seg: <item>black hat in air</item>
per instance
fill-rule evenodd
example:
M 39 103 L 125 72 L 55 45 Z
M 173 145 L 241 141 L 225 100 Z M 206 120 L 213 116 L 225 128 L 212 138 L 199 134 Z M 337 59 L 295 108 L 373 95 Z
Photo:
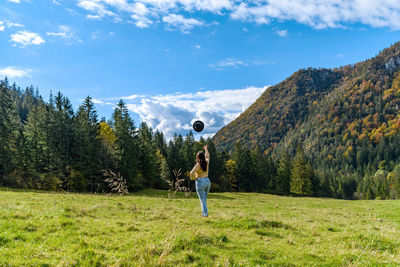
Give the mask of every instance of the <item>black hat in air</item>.
M 201 132 L 204 128 L 204 124 L 203 122 L 198 120 L 199 121 L 195 121 L 193 124 L 193 129 L 197 132 Z

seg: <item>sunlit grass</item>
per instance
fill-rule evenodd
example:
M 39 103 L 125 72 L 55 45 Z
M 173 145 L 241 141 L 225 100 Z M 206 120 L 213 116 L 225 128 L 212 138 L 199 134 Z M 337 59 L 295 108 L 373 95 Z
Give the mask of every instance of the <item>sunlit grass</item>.
M 201 218 L 199 201 L 194 193 L 189 197 L 179 194 L 173 199 L 168 199 L 168 192 L 149 190 L 127 196 L 52 193 L 32 191 L 7 191 L 3 188 L 0 192 L 0 265 L 18 266 L 23 265 L 100 265 L 171 266 L 182 265 L 205 266 L 242 266 L 269 265 L 303 266 L 318 265 L 400 265 L 400 201 L 349 201 L 329 199 L 293 198 L 251 193 L 228 193 L 210 194 L 209 205 L 210 218 Z

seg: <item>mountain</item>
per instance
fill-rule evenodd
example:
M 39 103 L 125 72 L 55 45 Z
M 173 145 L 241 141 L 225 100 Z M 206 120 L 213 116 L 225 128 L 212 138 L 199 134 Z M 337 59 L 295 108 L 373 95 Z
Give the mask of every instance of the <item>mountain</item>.
M 400 124 L 400 41 L 379 53 L 376 57 L 353 65 L 349 65 L 334 69 L 301 69 L 282 82 L 269 88 L 243 113 L 236 119 L 216 133 L 213 139 L 218 149 L 231 151 L 237 142 L 246 147 L 251 148 L 259 147 L 266 154 L 279 155 L 284 151 L 293 154 L 298 143 L 302 146 L 306 155 L 312 162 L 316 169 L 333 170 L 350 174 L 355 172 L 364 174 L 366 169 L 377 168 L 380 162 L 384 161 L 393 166 L 400 161 L 400 140 L 399 136 Z
M 265 149 L 272 147 L 282 139 L 286 133 L 293 130 L 307 118 L 313 106 L 313 103 L 321 101 L 323 97 L 331 92 L 341 79 L 343 75 L 338 71 L 326 69 L 308 69 L 304 70 L 299 70 L 286 80 L 275 86 L 269 87 L 248 109 L 232 122 L 223 128 L 215 135 L 214 140 L 218 147 L 224 149 L 231 150 L 237 141 L 251 147 L 259 146 Z

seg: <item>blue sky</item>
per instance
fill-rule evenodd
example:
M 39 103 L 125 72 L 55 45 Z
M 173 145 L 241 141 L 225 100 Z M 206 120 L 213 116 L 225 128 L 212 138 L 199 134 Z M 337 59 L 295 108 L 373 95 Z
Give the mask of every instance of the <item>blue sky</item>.
M 259 97 L 266 87 L 278 83 L 299 69 L 309 67 L 336 67 L 368 59 L 400 39 L 400 3 L 392 0 L 268 0 L 246 1 L 222 0 L 84 0 L 69 1 L 52 0 L 0 0 L 0 78 L 6 77 L 23 87 L 33 84 L 47 100 L 51 89 L 55 94 L 59 90 L 70 99 L 76 109 L 88 94 L 94 99 L 100 117 L 110 118 L 115 104 L 122 98 L 127 104 L 137 125 L 143 119 L 154 128 L 162 130 L 169 137 L 176 133 L 187 134 L 194 120 L 201 119 L 207 124 L 203 134 L 210 136 L 237 116 Z

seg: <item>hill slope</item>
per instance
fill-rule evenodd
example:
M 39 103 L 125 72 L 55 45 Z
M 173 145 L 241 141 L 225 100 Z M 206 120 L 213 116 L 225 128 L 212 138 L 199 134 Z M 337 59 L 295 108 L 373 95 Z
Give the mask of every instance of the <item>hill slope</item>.
M 232 149 L 235 143 L 239 141 L 251 146 L 258 145 L 265 149 L 282 139 L 288 131 L 293 130 L 297 125 L 305 120 L 308 116 L 312 105 L 315 101 L 319 101 L 334 88 L 342 76 L 342 72 L 325 69 L 308 69 L 306 70 L 300 70 L 284 81 L 276 86 L 270 87 L 260 96 L 258 100 L 236 119 L 218 132 L 214 138 L 216 145 L 220 148 Z
M 399 148 L 400 112 L 400 42 L 386 49 L 374 58 L 355 64 L 332 70 L 326 69 L 314 69 L 300 70 L 284 81 L 266 90 L 257 101 L 235 120 L 219 131 L 213 139 L 219 149 L 231 150 L 237 141 L 248 147 L 258 146 L 267 154 L 278 154 L 285 150 L 293 153 L 296 144 L 301 143 L 306 154 L 310 158 L 317 169 L 335 169 L 349 173 L 356 171 L 364 172 L 366 168 L 375 169 L 379 163 L 384 160 L 392 166 L 399 162 L 400 152 Z

